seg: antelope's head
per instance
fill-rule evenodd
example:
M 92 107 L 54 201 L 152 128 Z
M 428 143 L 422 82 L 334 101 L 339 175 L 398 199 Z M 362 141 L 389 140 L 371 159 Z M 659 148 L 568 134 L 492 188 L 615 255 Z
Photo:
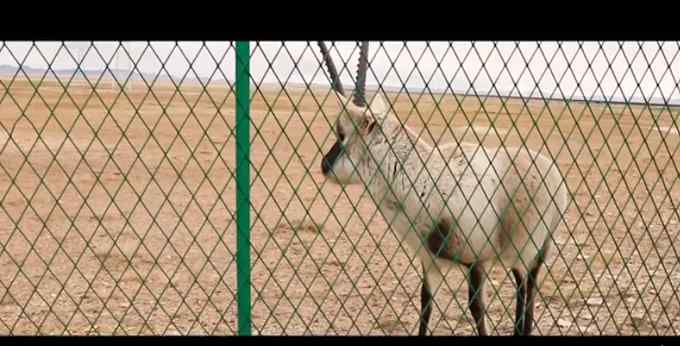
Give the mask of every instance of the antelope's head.
M 336 136 L 336 141 L 331 149 L 324 155 L 321 165 L 323 175 L 338 184 L 350 184 L 361 183 L 357 169 L 363 160 L 369 159 L 367 146 L 372 136 L 383 135 L 379 128 L 386 114 L 387 109 L 380 95 L 376 94 L 369 107 L 366 102 L 365 87 L 366 76 L 368 65 L 368 41 L 361 42 L 359 61 L 355 87 L 350 101 L 347 97 L 329 51 L 324 43 L 320 41 L 319 46 L 330 75 L 332 88 L 335 92 L 336 99 L 341 110 L 334 124 L 333 130 Z

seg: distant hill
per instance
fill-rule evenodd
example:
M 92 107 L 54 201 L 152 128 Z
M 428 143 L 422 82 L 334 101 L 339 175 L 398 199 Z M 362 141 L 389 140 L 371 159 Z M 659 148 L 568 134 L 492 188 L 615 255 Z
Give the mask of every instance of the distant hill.
M 93 82 L 99 79 L 110 80 L 113 76 L 121 82 L 127 79 L 134 81 L 145 80 L 149 83 L 154 80 L 168 83 L 171 79 L 178 83 L 182 76 L 171 76 L 164 72 L 157 75 L 150 73 L 141 73 L 137 71 L 119 69 L 93 70 L 60 69 L 48 70 L 24 65 L 18 75 L 20 78 L 27 74 L 29 78 L 44 78 L 48 79 L 57 78 L 62 80 L 81 79 L 85 76 Z M 576 97 L 567 100 L 577 102 L 586 100 L 593 102 L 626 103 L 624 99 L 618 97 L 614 98 L 596 95 L 585 98 Z M 214 83 L 222 84 L 226 82 L 224 78 L 193 77 L 187 76 L 182 82 L 183 84 Z M 5 78 L 11 77 L 18 73 L 19 67 L 4 64 L 0 66 L 0 77 Z M 519 98 L 517 91 L 501 91 L 497 93 L 477 93 L 481 96 Z M 450 93 L 450 90 L 433 88 L 426 90 L 419 88 L 410 88 L 409 92 L 414 93 L 431 92 L 435 94 Z M 389 93 L 403 92 L 405 88 L 383 85 L 382 89 Z M 648 100 L 649 105 L 664 106 L 664 100 L 658 97 Z M 298 89 L 307 87 L 302 83 L 288 82 L 285 87 Z M 280 85 L 273 83 L 262 83 L 260 87 L 268 89 L 279 89 Z M 310 87 L 321 89 L 329 88 L 328 84 L 321 84 L 313 83 Z M 377 90 L 377 85 L 367 85 L 366 90 L 371 94 Z M 680 105 L 680 99 L 670 99 L 667 104 L 675 106 Z M 642 99 L 634 99 L 627 102 L 631 104 L 644 104 Z M 454 90 L 455 94 L 464 95 L 470 90 Z M 526 99 L 541 99 L 538 97 L 521 96 Z M 554 100 L 565 101 L 561 98 L 554 98 Z
M 170 81 L 170 76 L 165 72 L 157 74 L 145 73 L 141 73 L 135 70 L 112 69 L 102 70 L 91 70 L 61 69 L 49 69 L 34 68 L 24 65 L 20 72 L 18 67 L 4 64 L 6 65 L 0 65 L 0 77 L 11 77 L 18 73 L 19 78 L 27 75 L 30 78 L 44 78 L 48 79 L 57 77 L 62 80 L 67 80 L 72 78 L 79 79 L 86 77 L 91 81 L 99 79 L 110 79 L 114 77 L 121 82 L 127 79 L 134 81 L 143 79 L 150 83 L 152 80 Z M 187 76 L 183 82 L 198 82 L 198 79 Z M 179 76 L 172 76 L 172 79 L 178 82 L 182 78 Z M 210 80 L 213 82 L 219 81 L 217 80 Z M 204 79 L 207 83 L 207 78 Z

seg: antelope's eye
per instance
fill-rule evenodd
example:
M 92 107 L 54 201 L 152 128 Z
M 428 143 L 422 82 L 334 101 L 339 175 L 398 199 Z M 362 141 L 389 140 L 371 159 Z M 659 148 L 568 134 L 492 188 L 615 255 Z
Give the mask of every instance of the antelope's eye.
M 345 137 L 345 135 L 341 127 L 338 127 L 337 130 L 337 135 L 340 142 L 344 141 Z

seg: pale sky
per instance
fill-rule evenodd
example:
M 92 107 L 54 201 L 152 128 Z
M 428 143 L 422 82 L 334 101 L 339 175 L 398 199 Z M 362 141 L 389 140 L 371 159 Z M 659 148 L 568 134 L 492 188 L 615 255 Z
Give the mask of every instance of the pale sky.
M 385 87 L 400 87 L 404 85 L 413 90 L 422 90 L 426 82 L 433 91 L 445 89 L 450 82 L 453 91 L 483 94 L 494 93 L 539 97 L 599 98 L 603 95 L 614 100 L 644 101 L 680 103 L 678 84 L 680 77 L 680 45 L 676 42 L 563 42 L 559 51 L 557 42 L 497 42 L 474 42 L 475 50 L 471 50 L 472 42 L 387 42 L 381 47 L 379 42 L 371 42 L 370 54 L 372 71 L 368 74 L 367 85 L 377 85 L 379 80 Z M 188 77 L 195 78 L 187 60 L 193 61 L 192 68 L 204 81 L 220 67 L 214 78 L 233 80 L 235 55 L 230 42 L 93 42 L 65 42 L 76 59 L 83 59 L 82 69 L 101 70 L 105 68 L 104 60 L 111 60 L 111 68 L 132 69 L 131 59 L 120 48 L 125 47 L 141 72 L 155 74 L 161 71 L 161 61 L 165 61 L 165 68 L 177 81 L 190 70 Z M 292 83 L 311 82 L 321 84 L 329 83 L 323 73 L 314 74 L 319 67 L 320 54 L 314 41 L 308 48 L 306 42 L 252 42 L 251 74 L 255 80 L 278 84 L 287 80 Z M 63 48 L 61 42 L 36 42 L 34 48 L 31 42 L 4 42 L 0 48 L 0 65 L 16 66 L 20 63 L 33 68 L 47 68 L 49 62 L 53 69 L 74 69 L 76 64 Z M 340 67 L 345 85 L 351 87 L 350 73 L 355 73 L 358 54 L 355 42 L 341 42 L 332 51 L 337 64 L 342 66 L 341 57 L 348 62 L 349 71 Z M 118 59 L 111 59 L 118 47 Z M 561 91 L 554 91 L 559 82 Z M 487 71 L 480 70 L 483 62 Z

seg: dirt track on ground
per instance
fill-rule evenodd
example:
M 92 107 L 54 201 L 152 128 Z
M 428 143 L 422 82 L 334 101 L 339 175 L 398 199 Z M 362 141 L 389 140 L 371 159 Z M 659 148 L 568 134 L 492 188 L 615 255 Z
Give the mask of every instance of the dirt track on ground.
M 0 334 L 234 334 L 236 329 L 235 266 L 234 95 L 224 88 L 183 88 L 181 96 L 168 84 L 149 90 L 138 86 L 121 96 L 116 90 L 71 86 L 68 96 L 53 81 L 42 84 L 37 95 L 27 81 L 16 81 L 0 97 L 0 272 Z M 391 100 L 396 114 L 431 142 L 452 140 L 481 141 L 490 146 L 522 144 L 557 159 L 574 199 L 559 229 L 537 301 L 535 334 L 644 334 L 675 334 L 679 326 L 680 301 L 676 291 L 680 270 L 674 244 L 680 228 L 676 201 L 680 200 L 676 149 L 680 141 L 674 121 L 678 110 L 632 106 L 532 100 L 420 95 L 401 95 Z M 293 88 L 284 93 L 269 89 L 255 95 L 252 107 L 252 195 L 253 325 L 255 334 L 411 334 L 417 331 L 420 271 L 377 213 L 370 197 L 355 185 L 344 190 L 323 180 L 320 170 L 320 157 L 332 144 L 329 123 L 318 107 L 328 91 L 303 92 Z M 473 330 L 466 304 L 467 290 L 461 270 L 448 274 L 448 286 L 438 291 L 431 324 L 434 334 L 472 334 Z M 487 289 L 487 327 L 492 334 L 509 334 L 514 313 L 513 282 L 500 267 L 492 273 Z M 323 109 L 333 118 L 335 106 L 329 99 Z

